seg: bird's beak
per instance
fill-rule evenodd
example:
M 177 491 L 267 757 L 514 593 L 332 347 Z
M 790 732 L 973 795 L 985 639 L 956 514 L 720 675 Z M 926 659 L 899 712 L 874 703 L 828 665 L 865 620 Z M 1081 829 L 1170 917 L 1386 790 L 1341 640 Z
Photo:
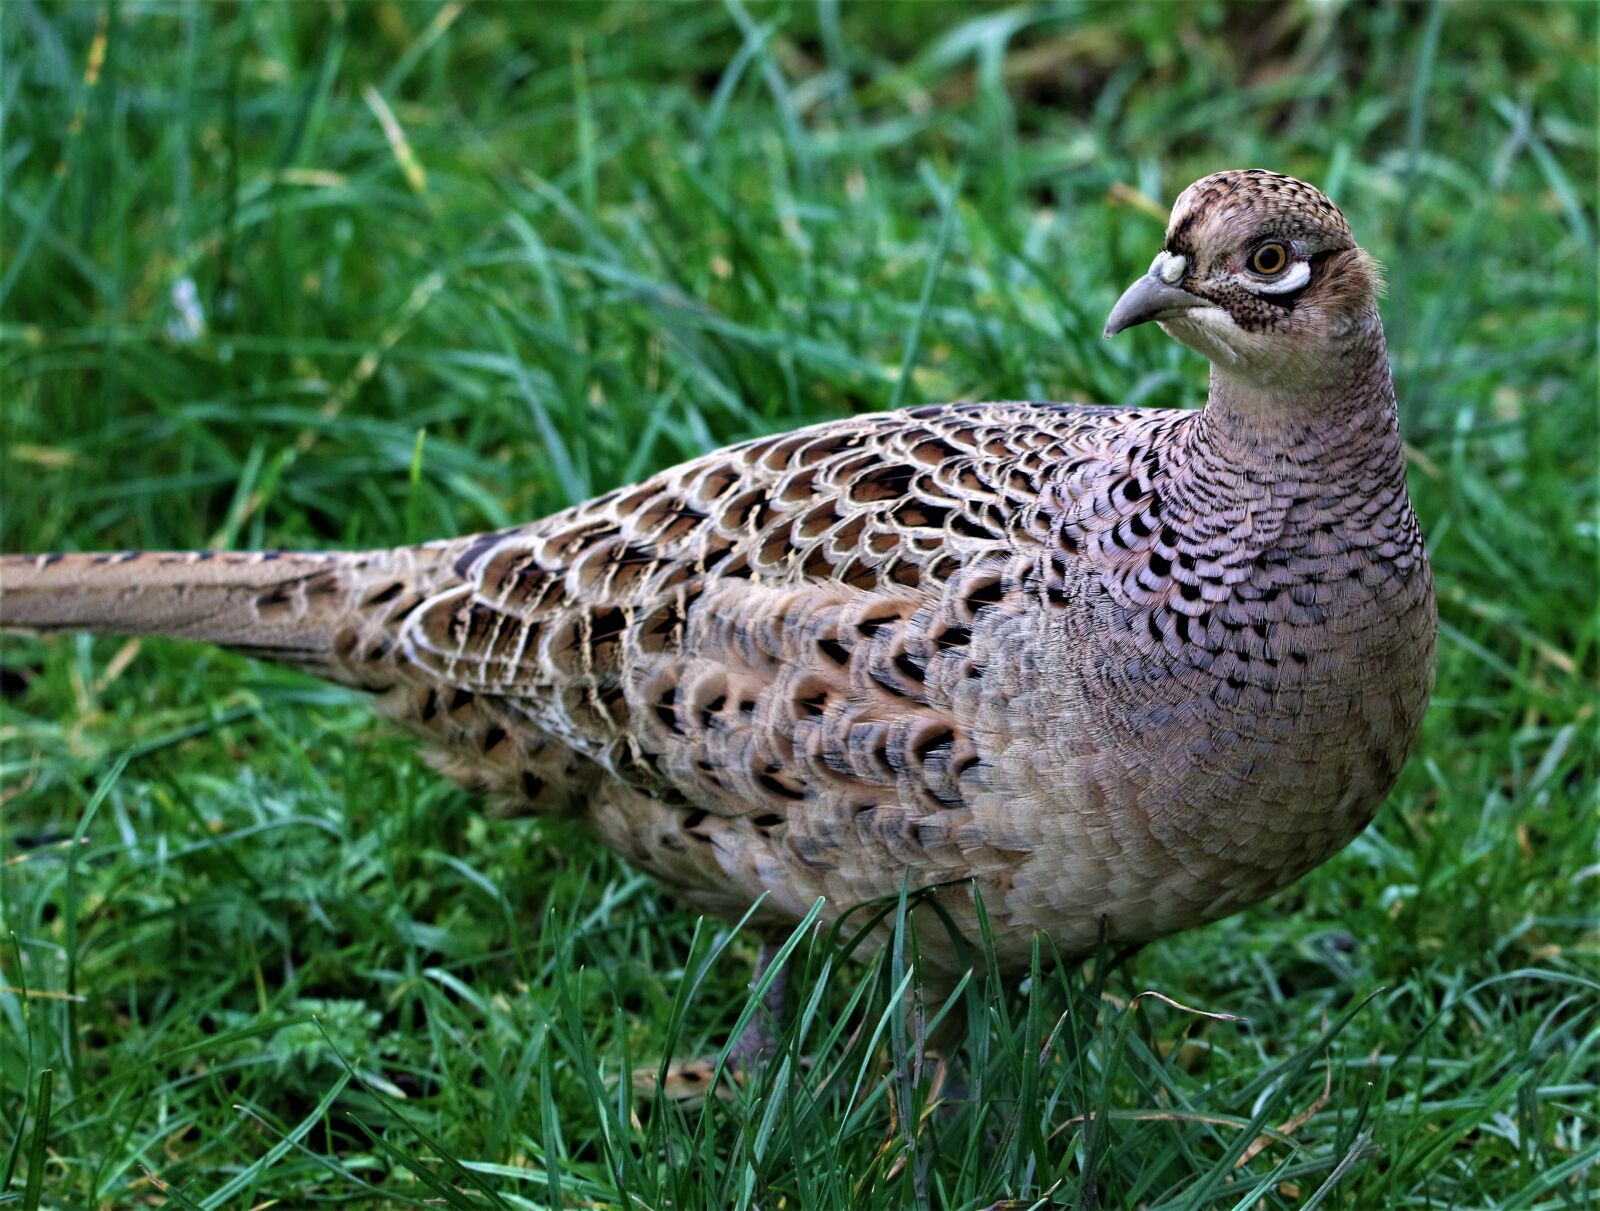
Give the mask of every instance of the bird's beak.
M 1154 270 L 1134 282 L 1121 296 L 1108 316 L 1103 335 L 1108 338 L 1134 326 L 1151 321 L 1170 318 L 1185 310 L 1209 306 L 1207 301 L 1176 287 L 1163 282 Z

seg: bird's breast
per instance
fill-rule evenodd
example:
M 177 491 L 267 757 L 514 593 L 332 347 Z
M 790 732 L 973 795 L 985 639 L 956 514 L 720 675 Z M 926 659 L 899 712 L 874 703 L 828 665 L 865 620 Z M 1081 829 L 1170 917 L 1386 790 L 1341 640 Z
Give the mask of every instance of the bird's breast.
M 1020 919 L 1091 946 L 1102 922 L 1114 939 L 1141 941 L 1235 912 L 1285 886 L 1342 848 L 1372 819 L 1410 750 L 1431 690 L 1435 623 L 1431 580 L 1414 527 L 1402 523 L 1361 541 L 1323 531 L 1288 536 L 1281 526 L 1270 541 L 1227 557 L 1155 557 L 1156 577 L 1146 556 L 1125 559 L 1109 582 L 1135 591 L 1085 589 L 1092 607 L 1042 624 L 1014 648 L 1035 685 L 1017 696 L 982 817 L 1006 834 L 1028 829 L 1029 861 L 1005 892 Z

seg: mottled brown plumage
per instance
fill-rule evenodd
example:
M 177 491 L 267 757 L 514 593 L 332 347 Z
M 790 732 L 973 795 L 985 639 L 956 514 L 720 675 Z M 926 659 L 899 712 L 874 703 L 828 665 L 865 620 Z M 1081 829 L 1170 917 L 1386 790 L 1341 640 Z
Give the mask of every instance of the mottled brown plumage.
M 8 557 L 0 567 L 0 625 L 50 630 L 149 631 L 220 641 L 373 691 L 379 711 L 421 735 L 442 770 L 477 790 L 536 810 L 583 815 L 607 843 L 702 910 L 735 917 L 764 892 L 767 922 L 793 922 L 823 895 L 832 915 L 866 898 L 931 885 L 958 924 L 973 928 L 973 886 L 981 889 L 1004 965 L 1025 966 L 1036 929 L 1067 953 L 1148 940 L 1224 916 L 1282 888 L 1344 846 L 1373 817 L 1413 744 L 1432 683 L 1434 619 L 1430 574 L 1409 500 L 1372 265 L 1333 204 L 1308 185 L 1273 173 L 1232 171 L 1198 181 L 1177 200 L 1164 252 L 1112 313 L 1111 330 L 1152 319 L 1214 362 L 1209 405 L 1199 412 L 1035 403 L 955 404 L 853 418 L 729 447 L 528 526 L 416 548 L 360 554 L 222 554 Z M 954 964 L 932 929 L 924 959 Z

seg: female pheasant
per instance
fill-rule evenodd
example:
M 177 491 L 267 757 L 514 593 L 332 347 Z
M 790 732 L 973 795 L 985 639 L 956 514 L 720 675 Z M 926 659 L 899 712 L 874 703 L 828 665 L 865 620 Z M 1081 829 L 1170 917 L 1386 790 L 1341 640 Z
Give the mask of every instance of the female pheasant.
M 585 818 L 604 841 L 703 911 L 737 917 L 764 893 L 763 921 L 792 923 L 824 896 L 829 915 L 905 886 L 932 887 L 957 925 L 975 930 L 973 889 L 981 890 L 1002 965 L 1025 966 L 1036 929 L 1067 954 L 1158 937 L 1223 917 L 1284 887 L 1346 845 L 1374 816 L 1414 743 L 1432 685 L 1435 614 L 1430 572 L 1409 496 L 1378 300 L 1381 278 L 1336 207 L 1308 183 L 1256 169 L 1200 179 L 1177 198 L 1162 251 L 1111 312 L 1107 335 L 1150 320 L 1212 361 L 1209 401 L 1199 412 L 1037 403 L 952 404 L 846 419 L 723 449 L 528 526 L 409 548 L 358 553 L 146 553 L 7 556 L 0 565 L 0 626 L 166 635 L 213 641 L 370 691 L 378 711 L 422 736 L 440 769 L 481 793 Z M 924 963 L 956 963 L 938 930 L 924 937 Z

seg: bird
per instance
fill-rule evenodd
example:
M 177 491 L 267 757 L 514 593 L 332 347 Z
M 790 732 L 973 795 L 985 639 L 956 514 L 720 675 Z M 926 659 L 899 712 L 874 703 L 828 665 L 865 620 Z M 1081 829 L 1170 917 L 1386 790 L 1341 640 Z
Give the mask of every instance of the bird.
M 1263 169 L 1217 171 L 1182 190 L 1154 261 L 1110 310 L 1106 337 L 1149 322 L 1210 360 L 1208 399 L 1199 410 L 1038 402 L 951 403 L 852 416 L 723 448 L 524 526 L 388 550 L 13 554 L 0 558 L 0 628 L 161 635 L 209 641 L 367 692 L 377 712 L 418 736 L 439 771 L 516 810 L 581 818 L 605 844 L 698 911 L 780 937 L 821 901 L 825 920 L 908 889 L 932 899 L 955 928 L 919 937 L 924 970 L 956 979 L 983 910 L 1001 971 L 1026 972 L 1039 933 L 1066 957 L 1148 942 L 1231 915 L 1288 886 L 1346 846 L 1375 817 L 1415 744 L 1433 683 L 1437 607 L 1423 537 L 1411 502 L 1379 302 L 1383 277 L 1336 205 L 1312 184 Z

